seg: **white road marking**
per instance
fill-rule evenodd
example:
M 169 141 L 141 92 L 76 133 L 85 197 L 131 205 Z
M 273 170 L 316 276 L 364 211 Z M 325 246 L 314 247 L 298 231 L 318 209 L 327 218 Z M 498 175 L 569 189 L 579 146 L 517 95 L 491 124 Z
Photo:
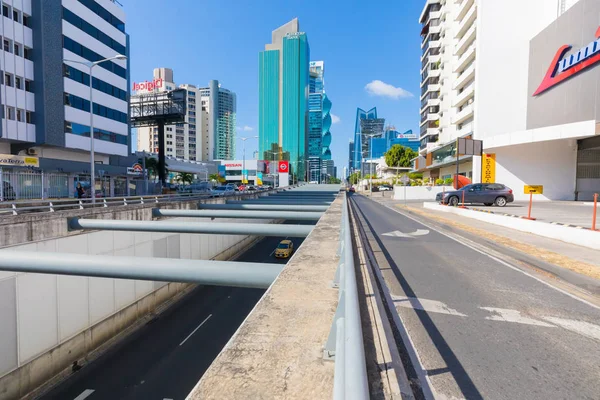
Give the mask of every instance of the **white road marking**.
M 382 236 L 400 237 L 413 238 L 416 236 L 421 236 L 429 234 L 429 230 L 423 230 L 419 229 L 414 232 L 410 233 L 404 233 L 397 230 L 392 232 L 382 234 Z
M 500 321 L 539 326 L 548 327 L 555 327 L 555 326 L 538 320 L 521 315 L 521 312 L 516 310 L 499 308 L 489 307 L 478 307 L 481 309 L 494 313 L 494 315 L 485 317 L 486 320 Z
M 197 327 L 181 342 L 179 346 L 181 346 L 197 331 L 206 321 L 212 317 L 212 314 L 211 314 Z
M 550 317 L 544 316 L 543 319 L 559 326 L 570 331 L 574 332 L 592 339 L 600 340 L 600 326 L 592 324 L 587 322 L 561 318 L 555 317 Z
M 508 263 L 476 247 L 465 242 L 467 239 L 462 237 L 460 239 L 442 231 L 434 228 L 429 224 L 422 222 L 411 216 L 393 208 L 387 205 L 383 205 L 393 211 L 422 225 L 427 227 L 471 249 L 496 261 L 505 266 L 523 274 L 555 290 L 563 294 L 600 311 L 600 307 L 567 291 L 554 286 L 551 284 L 521 269 L 511 265 Z
M 85 399 L 95 392 L 95 390 L 89 389 L 85 389 L 81 394 L 77 396 L 74 400 L 83 400 Z
M 419 298 L 414 298 L 401 296 L 391 295 L 391 297 L 397 307 L 409 308 L 421 310 L 429 312 L 439 313 L 444 314 L 465 317 L 468 315 L 458 312 L 458 311 L 448 307 L 445 303 L 438 301 Z

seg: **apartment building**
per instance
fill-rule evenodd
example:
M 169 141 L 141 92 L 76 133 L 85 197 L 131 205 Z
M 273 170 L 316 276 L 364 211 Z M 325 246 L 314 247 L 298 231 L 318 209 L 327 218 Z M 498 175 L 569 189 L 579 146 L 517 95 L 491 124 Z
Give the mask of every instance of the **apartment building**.
M 110 170 L 110 156 L 128 156 L 131 146 L 128 121 L 128 98 L 129 64 L 126 58 L 129 54 L 129 38 L 125 31 L 125 13 L 120 5 L 110 0 L 11 0 L 2 2 L 2 49 L 0 59 L 3 71 L 0 75 L 0 95 L 2 106 L 2 121 L 0 125 L 0 152 L 5 160 L 12 159 L 14 166 L 25 165 L 25 158 L 43 170 L 59 170 L 63 172 L 84 172 L 89 170 L 90 150 L 90 72 L 87 63 L 108 59 L 94 67 L 92 75 L 95 149 L 97 163 L 106 165 L 105 170 Z
M 234 158 L 235 152 L 235 128 L 236 100 L 235 93 L 220 87 L 219 82 L 215 80 L 209 82 L 209 86 L 201 88 L 191 84 L 175 84 L 172 70 L 168 68 L 155 68 L 152 80 L 134 84 L 135 96 L 142 96 L 149 93 L 167 91 L 177 88 L 184 88 L 187 92 L 187 108 L 184 122 L 165 126 L 165 156 L 184 160 L 197 161 L 230 160 Z M 159 141 L 157 127 L 138 128 L 138 151 L 157 153 Z

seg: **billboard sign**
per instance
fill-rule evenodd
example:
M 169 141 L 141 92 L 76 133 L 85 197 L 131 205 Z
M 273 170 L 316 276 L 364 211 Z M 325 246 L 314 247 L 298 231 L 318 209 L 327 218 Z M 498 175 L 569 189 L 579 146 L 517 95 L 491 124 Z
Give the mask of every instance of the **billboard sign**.
M 139 83 L 133 83 L 133 89 L 134 91 L 138 91 L 143 90 L 152 91 L 163 86 L 163 80 L 161 77 L 150 82 L 146 81 Z
M 134 163 L 132 167 L 128 167 L 127 170 L 127 175 L 138 176 L 144 175 L 143 174 L 144 171 L 142 165 L 138 163 Z
M 281 173 L 289 173 L 289 162 L 287 161 L 279 161 L 278 164 L 278 172 Z
M 32 167 L 39 168 L 39 158 L 35 157 L 23 156 L 12 155 L 0 154 L 0 166 L 26 167 Z

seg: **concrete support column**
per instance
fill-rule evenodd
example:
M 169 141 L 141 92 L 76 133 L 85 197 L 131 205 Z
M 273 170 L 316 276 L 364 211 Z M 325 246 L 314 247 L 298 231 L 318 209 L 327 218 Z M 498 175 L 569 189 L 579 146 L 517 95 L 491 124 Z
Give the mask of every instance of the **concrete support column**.
M 472 182 L 475 183 L 480 183 L 481 181 L 482 164 L 481 163 L 482 157 L 478 156 L 473 156 L 472 171 Z

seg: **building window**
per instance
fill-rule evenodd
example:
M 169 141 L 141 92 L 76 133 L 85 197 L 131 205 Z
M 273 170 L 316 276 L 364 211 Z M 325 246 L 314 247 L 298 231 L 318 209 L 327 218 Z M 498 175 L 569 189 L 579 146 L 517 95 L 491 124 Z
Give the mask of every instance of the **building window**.
M 23 55 L 25 59 L 31 60 L 32 58 L 32 49 L 29 48 L 24 46 L 23 49 L 24 54 Z
M 33 94 L 33 82 L 29 80 L 25 80 L 25 90 L 28 92 L 32 92 Z
M 108 107 L 95 103 L 93 109 L 93 113 L 100 116 L 119 122 L 123 123 L 127 123 L 127 114 L 117 110 L 112 109 Z M 79 109 L 83 111 L 90 112 L 90 102 L 87 100 L 77 96 L 70 94 L 65 93 L 65 105 L 68 105 L 74 108 Z
M 20 22 L 20 14 L 18 10 L 15 10 L 13 7 L 13 17 L 14 21 L 19 22 Z
M 4 51 L 9 52 L 11 52 L 11 45 L 10 40 L 6 39 L 4 39 L 3 42 L 3 47 Z
M 14 54 L 18 56 L 21 56 L 20 47 L 17 43 L 14 43 Z
M 168 131 L 172 131 L 172 127 L 167 127 L 166 130 Z
M 22 89 L 22 78 L 17 76 L 15 76 L 15 87 L 19 89 Z
M 126 47 L 119 43 L 103 32 L 74 13 L 67 9 L 63 7 L 63 19 L 86 33 L 96 39 L 103 43 L 114 50 L 118 53 L 122 54 L 126 54 Z
M 124 101 L 128 100 L 127 99 L 127 92 L 114 86 L 107 83 L 95 77 L 94 77 L 92 81 L 92 87 L 95 89 L 112 96 Z M 83 84 L 89 87 L 89 75 L 77 69 L 67 65 L 63 63 L 63 72 L 64 76 L 69 78 L 75 81 Z
M 26 114 L 26 123 L 31 124 L 33 124 L 34 123 L 33 118 L 33 112 L 29 111 L 27 111 Z
M 122 32 L 126 32 L 125 31 L 124 23 L 94 0 L 77 0 L 86 7 L 109 23 Z
M 8 6 L 4 4 L 2 5 L 3 15 L 5 17 L 10 18 L 10 13 L 9 6 Z
M 20 109 L 17 109 L 16 111 L 17 121 L 22 122 L 24 122 L 25 115 L 24 110 Z
M 30 24 L 31 26 L 30 19 L 31 17 L 24 14 L 23 15 L 23 24 L 24 26 L 31 27 Z
M 89 61 L 95 62 L 104 59 L 104 57 L 97 53 L 82 45 L 66 36 L 63 35 L 63 48 L 64 48 L 84 58 Z M 119 65 L 111 61 L 103 62 L 99 66 L 123 78 L 127 79 L 127 70 Z
M 15 108 L 13 107 L 7 106 L 6 109 L 6 115 L 7 119 L 11 120 L 15 120 Z
M 5 73 L 5 75 L 4 82 L 6 86 L 10 86 L 11 87 L 13 86 L 12 79 L 12 75 L 8 73 Z

